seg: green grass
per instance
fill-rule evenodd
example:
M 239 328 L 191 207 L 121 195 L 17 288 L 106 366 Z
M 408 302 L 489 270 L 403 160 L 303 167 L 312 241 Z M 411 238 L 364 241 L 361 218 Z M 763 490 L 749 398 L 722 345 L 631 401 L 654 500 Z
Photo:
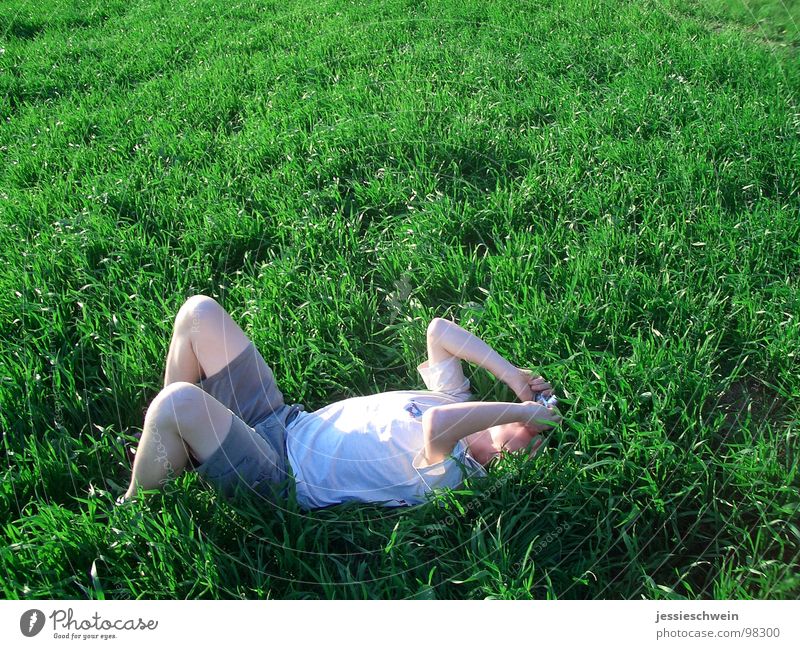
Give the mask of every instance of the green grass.
M 661 6 L 669 10 L 695 18 L 715 30 L 737 30 L 749 33 L 752 37 L 776 48 L 797 47 L 800 43 L 800 0 L 666 0 Z M 796 51 L 789 50 L 796 56 Z M 649 0 L 654 3 L 659 0 Z
M 131 2 L 6 2 L 0 5 L 0 427 L 2 434 L 0 592 L 4 597 L 73 598 L 795 598 L 800 595 L 798 437 L 800 273 L 800 131 L 797 2 L 647 2 L 371 1 L 142 0 Z M 223 503 L 190 472 L 140 505 L 113 507 L 131 474 L 125 452 L 160 385 L 173 316 L 184 299 L 195 292 L 215 296 L 250 335 L 273 368 L 286 398 L 313 410 L 342 397 L 423 386 L 414 366 L 425 358 L 424 329 L 432 316 L 453 317 L 517 364 L 539 369 L 564 399 L 564 423 L 536 459 L 509 458 L 486 478 L 408 510 L 347 505 L 303 514 L 292 501 L 273 511 L 252 502 Z M 464 364 L 479 399 L 512 399 L 485 371 Z

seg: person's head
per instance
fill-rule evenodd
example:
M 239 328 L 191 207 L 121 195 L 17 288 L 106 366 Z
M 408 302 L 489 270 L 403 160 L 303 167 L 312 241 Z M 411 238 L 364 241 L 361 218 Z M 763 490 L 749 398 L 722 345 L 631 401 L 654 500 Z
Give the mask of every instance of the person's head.
M 484 465 L 494 458 L 506 452 L 515 452 L 527 448 L 532 454 L 538 449 L 542 442 L 541 437 L 536 438 L 539 434 L 532 426 L 519 422 L 514 422 L 497 426 L 472 434 L 466 438 L 470 453 L 475 460 Z

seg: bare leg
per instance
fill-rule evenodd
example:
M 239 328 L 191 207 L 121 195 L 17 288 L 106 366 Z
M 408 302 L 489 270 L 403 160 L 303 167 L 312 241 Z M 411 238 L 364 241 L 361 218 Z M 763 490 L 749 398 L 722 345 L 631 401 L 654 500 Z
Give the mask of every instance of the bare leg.
M 134 495 L 137 485 L 145 489 L 158 489 L 166 480 L 176 477 L 186 468 L 190 454 L 202 463 L 213 454 L 229 431 L 233 414 L 227 407 L 193 384 L 201 378 L 207 378 L 221 370 L 247 347 L 250 340 L 215 299 L 201 295 L 194 295 L 184 302 L 176 316 L 166 364 L 164 388 L 151 403 L 146 415 L 143 430 L 134 461 L 130 485 L 123 499 L 128 499 Z
M 147 490 L 161 487 L 165 481 L 177 477 L 184 469 L 188 461 L 189 450 L 201 462 L 205 461 L 215 452 L 227 435 L 231 427 L 233 413 L 221 403 L 195 385 L 184 382 L 175 382 L 166 387 L 155 397 L 146 414 L 143 432 L 134 461 L 130 485 L 123 498 L 128 499 L 135 495 L 137 485 Z
M 251 341 L 224 309 L 212 298 L 201 295 L 194 295 L 183 304 L 175 319 L 172 338 L 167 358 L 164 386 L 180 381 L 195 383 L 200 379 L 210 377 L 225 367 L 241 353 Z

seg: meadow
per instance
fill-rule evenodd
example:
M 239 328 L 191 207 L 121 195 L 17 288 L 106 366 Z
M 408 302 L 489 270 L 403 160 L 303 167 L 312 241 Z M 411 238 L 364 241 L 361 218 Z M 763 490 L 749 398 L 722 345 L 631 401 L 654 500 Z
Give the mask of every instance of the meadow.
M 800 493 L 798 423 L 800 388 L 800 69 L 798 0 L 545 0 L 537 2 L 458 0 L 133 0 L 9 1 L 0 4 L 0 423 L 2 434 L 0 592 L 4 598 L 558 598 L 562 599 L 797 598 L 800 594 Z M 415 368 L 425 357 L 425 328 L 433 316 L 452 318 L 512 361 L 543 373 L 559 395 L 564 421 L 535 458 L 510 457 L 461 489 L 435 493 L 428 504 L 402 509 L 347 505 L 305 513 L 292 500 L 269 510 L 257 501 L 223 502 L 191 471 L 133 506 L 114 506 L 130 479 L 130 455 L 147 406 L 160 388 L 173 318 L 185 298 L 200 292 L 215 297 L 243 327 L 272 367 L 287 400 L 313 410 L 338 399 L 380 391 L 424 388 Z M 463 363 L 477 399 L 513 401 L 513 395 L 483 369 Z

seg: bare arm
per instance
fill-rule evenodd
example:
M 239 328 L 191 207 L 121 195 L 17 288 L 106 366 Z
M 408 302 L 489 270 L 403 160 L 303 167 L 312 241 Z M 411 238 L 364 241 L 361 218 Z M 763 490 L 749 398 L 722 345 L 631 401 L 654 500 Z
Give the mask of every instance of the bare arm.
M 441 362 L 453 356 L 475 363 L 493 374 L 497 379 L 507 383 L 515 378 L 519 370 L 478 337 L 464 329 L 455 323 L 442 318 L 434 318 L 427 327 L 427 340 L 428 356 L 430 364 Z
M 507 384 L 522 401 L 532 400 L 537 392 L 541 392 L 548 396 L 553 395 L 552 386 L 539 376 L 534 375 L 531 371 L 518 368 L 505 359 L 490 346 L 482 340 L 453 322 L 442 318 L 434 318 L 427 327 L 427 347 L 429 364 L 441 362 L 454 356 L 475 363 L 490 372 L 499 380 Z
M 446 458 L 460 439 L 479 431 L 495 426 L 513 422 L 540 423 L 551 424 L 561 422 L 560 412 L 556 408 L 549 409 L 541 404 L 529 401 L 522 403 L 498 402 L 460 402 L 431 407 L 423 415 L 422 421 L 424 438 L 423 453 L 428 464 L 433 464 Z

